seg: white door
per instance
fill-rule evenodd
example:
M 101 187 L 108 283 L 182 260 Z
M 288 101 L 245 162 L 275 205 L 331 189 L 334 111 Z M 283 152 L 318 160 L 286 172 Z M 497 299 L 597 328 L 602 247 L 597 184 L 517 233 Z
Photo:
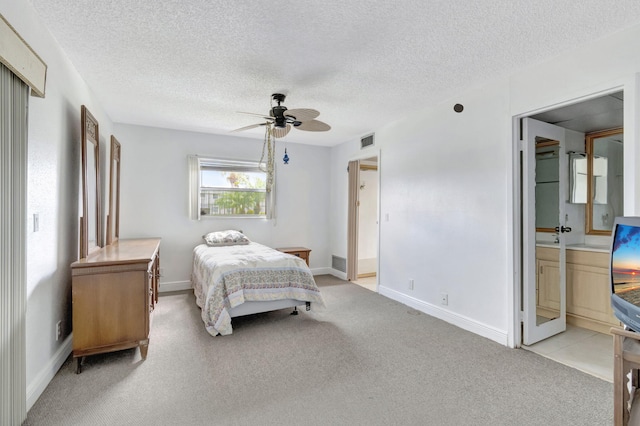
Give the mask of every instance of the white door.
M 567 188 L 567 158 L 565 150 L 565 132 L 563 128 L 535 120 L 526 118 L 523 123 L 522 196 L 522 211 L 523 329 L 523 344 L 530 345 L 566 330 L 566 288 L 565 233 L 570 231 L 565 222 L 565 207 Z

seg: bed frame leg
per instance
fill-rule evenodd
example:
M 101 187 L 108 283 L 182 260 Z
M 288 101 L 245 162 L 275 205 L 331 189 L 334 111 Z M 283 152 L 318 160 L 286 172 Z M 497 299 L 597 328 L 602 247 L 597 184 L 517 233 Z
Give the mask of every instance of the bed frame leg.
M 298 313 L 297 306 L 294 306 L 294 310 L 293 313 L 292 311 L 290 315 L 298 315 Z

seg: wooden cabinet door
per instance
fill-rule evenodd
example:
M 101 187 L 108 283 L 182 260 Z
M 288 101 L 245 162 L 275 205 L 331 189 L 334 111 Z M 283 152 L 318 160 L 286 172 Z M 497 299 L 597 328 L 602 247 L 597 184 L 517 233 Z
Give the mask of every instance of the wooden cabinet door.
M 93 274 L 74 277 L 72 290 L 73 294 L 73 314 L 74 334 L 73 345 L 74 351 L 81 351 L 90 348 L 97 348 L 112 345 L 126 344 L 146 339 L 148 335 L 148 285 L 143 271 L 129 271 L 125 272 L 102 274 Z
M 618 323 L 614 316 L 611 307 L 609 286 L 610 282 L 609 271 L 605 268 L 590 266 L 579 264 L 569 264 L 567 270 L 567 280 L 569 284 L 567 292 L 567 309 L 570 313 L 599 321 L 610 323 L 614 325 Z
M 547 260 L 538 260 L 537 263 L 538 272 L 537 276 L 538 284 L 538 306 L 546 309 L 542 310 L 542 314 L 551 318 L 555 317 L 559 311 L 560 307 L 560 299 L 559 280 L 560 274 L 559 267 L 559 263 Z

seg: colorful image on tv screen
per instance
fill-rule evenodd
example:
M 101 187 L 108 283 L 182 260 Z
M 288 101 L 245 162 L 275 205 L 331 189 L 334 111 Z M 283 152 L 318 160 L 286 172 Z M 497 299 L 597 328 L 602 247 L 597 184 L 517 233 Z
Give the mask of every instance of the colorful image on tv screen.
M 630 303 L 640 306 L 640 227 L 619 224 L 616 229 L 612 251 L 612 259 L 611 268 L 614 293 Z

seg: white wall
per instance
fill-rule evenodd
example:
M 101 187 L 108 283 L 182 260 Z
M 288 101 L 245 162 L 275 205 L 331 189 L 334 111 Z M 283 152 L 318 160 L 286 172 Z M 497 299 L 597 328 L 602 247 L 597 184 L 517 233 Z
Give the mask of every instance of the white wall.
M 30 96 L 29 103 L 27 224 L 27 309 L 26 350 L 27 408 L 32 405 L 71 351 L 71 281 L 69 265 L 77 259 L 78 247 L 80 144 L 80 105 L 86 105 L 99 122 L 102 164 L 106 164 L 104 154 L 112 124 L 93 95 L 61 49 L 40 21 L 29 1 L 0 0 L 0 12 L 44 61 L 48 67 L 45 99 Z M 63 320 L 63 338 L 55 341 L 56 323 Z M 39 232 L 33 232 L 32 215 L 39 214 Z
M 506 289 L 508 256 L 506 244 L 507 233 L 505 217 L 509 209 L 506 181 L 510 178 L 509 153 L 510 124 L 507 80 L 500 80 L 408 118 L 412 124 L 398 123 L 376 133 L 382 152 L 381 178 L 381 215 L 383 219 L 381 232 L 380 281 L 384 294 L 400 299 L 436 316 L 447 319 L 454 315 L 457 324 L 504 343 L 507 324 L 505 309 L 508 298 Z M 454 113 L 453 106 L 457 101 L 465 106 L 463 113 Z M 440 304 L 441 293 L 448 294 L 448 307 Z M 408 290 L 408 279 L 414 279 L 414 290 Z M 388 213 L 390 222 L 384 221 Z
M 508 81 L 504 79 L 427 110 L 417 112 L 405 120 L 376 131 L 376 146 L 380 151 L 380 260 L 379 281 L 381 293 L 506 344 L 507 314 L 507 231 L 504 220 L 508 211 L 507 182 L 510 178 L 509 151 L 510 124 L 508 94 Z M 332 159 L 339 170 L 351 158 L 360 153 L 357 140 L 333 148 Z M 346 247 L 342 242 L 346 226 L 346 217 L 333 217 L 332 253 L 346 256 Z M 334 178 L 332 193 L 340 194 L 332 199 L 332 211 L 346 211 L 346 178 Z M 455 102 L 462 102 L 466 107 L 462 114 L 455 113 L 452 108 Z M 449 306 L 440 305 L 441 292 L 447 292 L 449 299 Z M 408 290 L 409 279 L 414 279 L 414 290 Z
M 638 72 L 640 68 L 640 27 L 635 27 L 506 78 L 498 78 L 492 83 L 460 93 L 456 98 L 420 112 L 376 131 L 376 145 L 381 151 L 381 220 L 379 284 L 381 293 L 501 343 L 515 345 L 515 303 L 519 296 L 515 288 L 514 245 L 514 149 L 511 117 L 535 112 L 619 87 L 625 89 L 625 214 L 640 214 L 640 198 L 636 195 L 640 182 L 640 156 L 637 120 L 638 110 Z M 332 229 L 331 252 L 337 255 L 346 256 L 346 215 L 333 214 L 331 223 Z M 335 173 L 339 173 L 348 160 L 359 154 L 358 141 L 349 141 L 331 150 Z M 346 176 L 337 175 L 332 181 L 332 211 L 346 212 Z M 466 106 L 462 114 L 453 113 L 452 106 L 458 102 Z M 440 305 L 440 295 L 443 291 L 449 295 L 449 306 Z M 408 289 L 408 279 L 415 279 L 414 291 Z
M 178 288 L 189 288 L 193 247 L 202 243 L 202 235 L 210 231 L 232 228 L 242 229 L 251 240 L 273 247 L 292 246 L 304 246 L 311 249 L 310 266 L 315 273 L 324 273 L 330 263 L 327 208 L 329 201 L 329 148 L 297 144 L 278 140 L 276 146 L 276 220 L 248 218 L 238 219 L 222 219 L 204 218 L 197 222 L 188 218 L 188 179 L 187 156 L 193 154 L 221 158 L 259 161 L 263 144 L 260 140 L 118 124 L 114 133 L 122 146 L 120 236 L 124 238 L 157 236 L 162 238 L 161 249 L 161 267 L 163 271 L 160 290 L 174 290 Z M 290 158 L 286 166 L 282 160 L 285 144 Z

